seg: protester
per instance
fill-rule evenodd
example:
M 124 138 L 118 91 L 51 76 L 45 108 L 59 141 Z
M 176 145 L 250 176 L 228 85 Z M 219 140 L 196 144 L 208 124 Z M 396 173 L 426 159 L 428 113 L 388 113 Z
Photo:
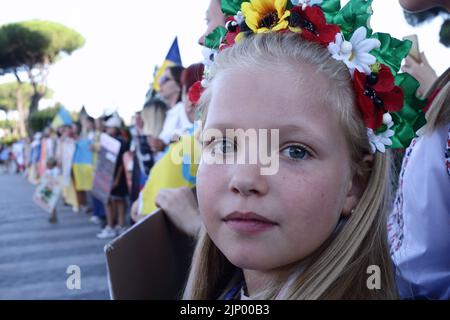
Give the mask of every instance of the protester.
M 58 156 L 62 173 L 61 185 L 62 187 L 62 193 L 65 204 L 71 206 L 73 211 L 76 212 L 79 210 L 79 207 L 73 179 L 72 178 L 72 167 L 74 152 L 75 154 L 76 143 L 74 139 L 74 134 L 72 126 L 68 125 L 63 126 L 62 134 L 59 145 Z
M 31 149 L 29 162 L 28 179 L 32 184 L 36 184 L 39 180 L 39 172 L 38 167 L 40 162 L 41 148 L 41 142 L 42 134 L 39 132 L 34 134 L 32 143 L 31 144 Z
M 145 104 L 141 112 L 141 116 L 143 121 L 143 126 L 142 131 L 145 136 L 158 136 L 162 130 L 165 120 L 168 109 L 167 104 L 160 99 L 156 98 L 152 98 Z
M 174 224 L 181 230 L 192 237 L 196 238 L 201 226 L 201 222 L 199 216 L 197 200 L 195 195 L 189 186 L 178 186 L 173 184 L 155 189 L 154 193 L 156 196 L 149 194 L 143 195 L 140 209 L 142 214 L 144 215 L 154 209 L 154 203 L 163 210 Z M 199 38 L 198 43 L 203 46 L 205 45 L 205 37 L 217 28 L 225 26 L 225 17 L 221 9 L 221 4 L 220 0 L 211 0 L 207 9 L 205 18 L 206 24 L 206 32 Z M 211 57 L 214 57 L 214 51 L 204 48 L 205 59 L 204 64 L 208 67 L 212 62 Z M 192 108 L 186 103 L 186 112 L 192 123 L 195 119 L 195 113 L 198 108 Z M 194 81 L 191 81 L 189 86 L 185 89 L 185 93 L 187 93 Z M 193 161 L 197 163 L 199 159 L 193 157 Z M 185 102 L 188 100 L 184 94 Z M 196 171 L 192 174 L 196 176 Z M 145 202 L 148 206 L 143 206 Z
M 54 146 L 52 136 L 51 138 L 52 133 L 52 129 L 50 127 L 46 127 L 44 131 L 40 142 L 40 152 L 39 161 L 37 167 L 38 172 L 38 176 L 41 177 L 46 169 L 46 163 L 48 158 L 53 157 L 54 150 L 53 149 Z
M 22 140 L 18 140 L 13 144 L 12 148 L 12 152 L 14 156 L 14 159 L 16 163 L 16 173 L 23 173 L 25 169 L 25 150 L 24 141 Z
M 131 185 L 130 200 L 132 204 L 138 197 L 140 191 L 145 184 L 151 167 L 152 167 L 154 162 L 153 155 L 147 140 L 147 136 L 143 132 L 145 124 L 141 112 L 136 112 L 134 120 L 135 124 L 130 130 L 132 137 L 132 147 L 129 149 L 133 151 L 132 187 Z
M 181 101 L 181 74 L 184 68 L 181 66 L 173 66 L 166 69 L 159 80 L 160 90 L 160 95 L 165 101 L 169 107 L 169 110 L 167 111 L 163 127 L 158 137 L 151 137 L 150 142 L 150 146 L 153 152 L 157 153 L 155 156 L 155 161 L 158 161 L 162 156 L 165 149 L 173 139 L 174 135 L 180 131 L 191 125 L 185 121 L 185 117 L 183 117 L 184 111 L 184 107 Z
M 81 124 L 81 133 L 78 139 L 77 139 L 75 151 L 73 158 L 73 163 L 72 167 L 79 208 L 82 212 L 87 213 L 91 210 L 88 209 L 88 197 L 87 193 L 91 191 L 93 184 L 94 160 L 91 146 L 94 141 L 95 133 L 95 121 L 93 118 L 86 115 Z
M 0 149 L 0 165 L 1 163 L 4 168 L 3 167 L 3 172 L 9 172 L 10 168 L 11 154 L 11 152 L 8 146 L 4 145 L 2 145 Z
M 121 161 L 123 154 L 128 150 L 126 143 L 120 134 L 120 129 L 122 125 L 121 121 L 118 117 L 114 115 L 106 121 L 105 125 L 107 134 L 114 138 L 120 142 L 120 150 L 118 155 L 114 173 L 112 187 L 108 203 L 106 209 L 107 226 L 96 236 L 101 239 L 113 238 L 121 234 L 126 230 L 125 221 L 126 209 L 128 192 L 123 162 Z
M 95 128 L 94 139 L 90 147 L 93 154 L 93 166 L 94 170 L 97 167 L 98 153 L 100 150 L 100 140 L 101 134 L 105 132 L 104 123 L 104 117 L 100 117 L 95 120 Z M 92 216 L 90 219 L 91 223 L 105 225 L 106 215 L 104 205 L 102 201 L 98 199 L 95 195 L 91 194 L 92 202 Z
M 450 258 L 448 254 L 450 250 L 450 199 L 448 192 L 450 185 L 450 68 L 433 83 L 435 74 L 422 52 L 420 61 L 415 61 L 413 57 L 408 57 L 403 69 L 416 77 L 421 82 L 417 93 L 431 99 L 426 115 L 427 125 L 419 131 L 419 137 L 413 140 L 404 157 L 399 180 L 399 186 L 388 224 L 392 259 L 396 269 L 396 279 L 401 299 L 450 299 Z M 450 0 L 443 1 L 401 0 L 400 4 L 407 10 L 418 12 L 438 6 L 450 10 Z
M 173 140 L 179 140 L 171 144 L 166 154 L 155 165 L 152 169 L 149 177 L 140 197 L 140 203 L 137 208 L 141 216 L 149 214 L 159 206 L 168 211 L 174 211 L 171 207 L 176 202 L 184 206 L 184 202 L 177 202 L 181 199 L 189 199 L 189 197 L 168 197 L 164 194 L 160 196 L 159 203 L 157 198 L 158 193 L 166 193 L 166 189 L 183 187 L 192 188 L 196 183 L 195 179 L 200 152 L 200 147 L 194 136 L 194 120 L 197 101 L 190 101 L 188 95 L 189 90 L 194 87 L 194 83 L 202 79 L 203 67 L 201 64 L 193 64 L 184 70 L 181 77 L 182 81 L 183 113 L 184 122 L 189 123 L 189 128 L 186 126 L 184 130 L 173 136 Z M 183 208 L 196 208 L 195 197 L 191 195 L 191 199 L 195 203 L 190 203 Z M 171 196 L 178 191 L 167 191 Z M 189 232 L 194 229 L 189 227 Z M 133 210 L 137 207 L 133 205 Z M 179 195 L 185 196 L 185 193 Z

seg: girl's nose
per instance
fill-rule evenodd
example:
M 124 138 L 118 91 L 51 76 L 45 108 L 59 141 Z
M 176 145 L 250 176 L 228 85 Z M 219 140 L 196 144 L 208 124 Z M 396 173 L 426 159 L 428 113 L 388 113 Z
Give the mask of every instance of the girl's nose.
M 229 183 L 229 190 L 234 193 L 239 194 L 242 196 L 247 197 L 252 195 L 256 195 L 260 196 L 264 195 L 268 192 L 269 188 L 267 178 L 267 176 L 261 175 L 260 166 L 255 164 L 235 164 L 234 166 L 235 168 L 231 179 Z

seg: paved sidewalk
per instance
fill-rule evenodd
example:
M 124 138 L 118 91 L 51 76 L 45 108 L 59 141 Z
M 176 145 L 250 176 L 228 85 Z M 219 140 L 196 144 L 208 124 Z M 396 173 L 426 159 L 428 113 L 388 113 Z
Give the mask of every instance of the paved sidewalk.
M 92 224 L 86 214 L 72 212 L 71 207 L 65 207 L 60 203 L 57 209 L 59 222 L 53 225 L 48 222 L 48 214 L 33 203 L 32 196 L 35 186 L 31 185 L 21 175 L 5 174 L 0 174 L 0 299 L 109 299 L 106 271 L 106 263 L 103 248 L 107 241 L 98 239 L 94 236 L 100 230 L 99 226 Z M 65 272 L 70 265 L 76 265 L 80 267 L 81 275 L 81 289 L 69 290 L 66 285 L 67 279 L 70 275 Z

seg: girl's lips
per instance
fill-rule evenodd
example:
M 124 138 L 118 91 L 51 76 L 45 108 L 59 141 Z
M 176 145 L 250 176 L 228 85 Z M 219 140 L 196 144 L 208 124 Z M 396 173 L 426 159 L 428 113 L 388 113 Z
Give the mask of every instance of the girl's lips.
M 278 225 L 274 222 L 253 212 L 233 212 L 225 217 L 223 220 L 229 227 L 235 231 L 242 233 L 246 233 L 251 234 L 259 233 L 267 230 Z

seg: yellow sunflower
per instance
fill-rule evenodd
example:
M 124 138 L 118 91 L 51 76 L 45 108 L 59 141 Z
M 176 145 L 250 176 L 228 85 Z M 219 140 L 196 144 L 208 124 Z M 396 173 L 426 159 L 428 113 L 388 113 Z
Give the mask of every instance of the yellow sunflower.
M 289 10 L 286 10 L 286 6 L 287 0 L 250 0 L 252 1 L 242 3 L 241 8 L 242 13 L 249 28 L 255 33 L 262 33 L 272 31 L 277 31 L 285 29 L 288 27 L 288 22 L 286 19 L 290 14 Z

